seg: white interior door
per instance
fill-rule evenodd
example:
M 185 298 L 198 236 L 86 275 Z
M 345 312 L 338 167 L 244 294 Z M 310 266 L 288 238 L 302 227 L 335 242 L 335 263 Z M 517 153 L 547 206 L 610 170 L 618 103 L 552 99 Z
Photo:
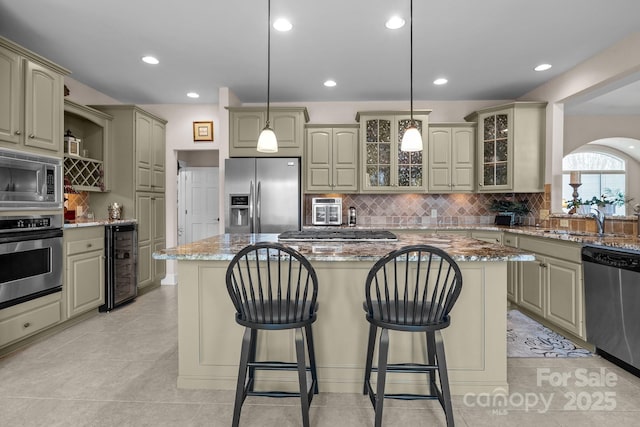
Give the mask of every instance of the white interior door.
M 178 177 L 178 244 L 185 244 L 218 234 L 219 230 L 219 167 L 187 167 L 180 169 Z

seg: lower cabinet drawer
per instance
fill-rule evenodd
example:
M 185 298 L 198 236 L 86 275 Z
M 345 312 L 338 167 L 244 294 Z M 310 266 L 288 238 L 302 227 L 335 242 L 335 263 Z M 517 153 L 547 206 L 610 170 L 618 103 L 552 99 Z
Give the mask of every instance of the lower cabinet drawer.
M 0 320 L 0 347 L 18 340 L 33 334 L 47 327 L 60 322 L 61 318 L 61 308 L 60 299 L 13 316 Z

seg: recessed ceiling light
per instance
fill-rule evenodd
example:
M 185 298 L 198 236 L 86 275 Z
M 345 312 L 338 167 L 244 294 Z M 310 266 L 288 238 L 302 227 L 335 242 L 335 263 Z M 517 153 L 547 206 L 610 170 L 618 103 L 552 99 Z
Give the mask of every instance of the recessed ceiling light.
M 553 67 L 552 66 L 551 64 L 540 64 L 533 69 L 536 71 L 544 71 L 548 70 Z
M 324 86 L 329 87 L 334 87 L 338 84 L 333 80 L 328 80 L 324 82 Z
M 199 98 L 199 94 L 195 92 L 190 92 L 186 94 L 188 95 L 187 96 L 191 98 Z
M 159 60 L 156 58 L 152 56 L 144 56 L 143 58 L 142 56 L 142 61 L 148 64 L 155 65 L 159 64 Z
M 385 24 L 386 28 L 394 30 L 397 29 L 402 28 L 405 24 L 405 20 L 398 16 L 392 16 Z
M 632 149 L 636 148 L 635 147 L 634 145 L 631 145 L 627 148 Z
M 278 18 L 274 23 L 272 27 L 278 31 L 284 32 L 289 31 L 291 30 L 293 26 L 292 26 L 291 22 L 284 18 Z
M 449 81 L 445 78 L 439 78 L 435 80 L 434 80 L 433 84 L 438 85 L 443 85 L 447 83 Z

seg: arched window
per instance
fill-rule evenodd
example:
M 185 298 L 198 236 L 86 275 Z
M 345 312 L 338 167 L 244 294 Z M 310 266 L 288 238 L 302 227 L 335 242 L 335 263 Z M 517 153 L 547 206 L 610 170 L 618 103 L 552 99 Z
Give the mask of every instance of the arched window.
M 624 160 L 611 154 L 599 152 L 580 152 L 567 155 L 563 159 L 563 202 L 572 199 L 573 188 L 569 186 L 570 172 L 575 171 L 580 171 L 582 185 L 578 189 L 579 197 L 584 201 L 606 194 L 626 193 L 625 179 L 626 165 Z M 614 215 L 625 215 L 625 205 L 615 207 Z

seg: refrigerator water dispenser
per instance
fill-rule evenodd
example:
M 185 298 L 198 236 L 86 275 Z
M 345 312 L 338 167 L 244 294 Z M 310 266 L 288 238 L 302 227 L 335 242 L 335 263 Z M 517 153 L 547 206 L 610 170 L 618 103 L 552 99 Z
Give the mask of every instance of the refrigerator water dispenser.
M 230 195 L 230 216 L 229 216 L 231 223 L 230 225 L 233 227 L 249 227 L 249 195 L 246 194 L 242 195 L 235 195 Z

